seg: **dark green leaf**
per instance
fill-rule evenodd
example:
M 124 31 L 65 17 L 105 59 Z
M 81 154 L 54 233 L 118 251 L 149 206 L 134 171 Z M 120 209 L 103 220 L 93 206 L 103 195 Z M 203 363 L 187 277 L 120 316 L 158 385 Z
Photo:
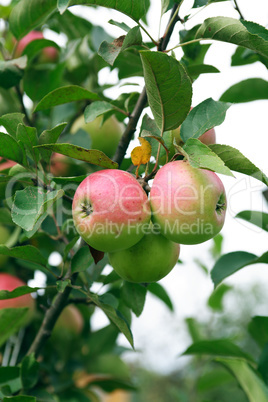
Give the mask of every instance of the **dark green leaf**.
M 143 310 L 145 302 L 146 296 L 146 289 L 145 287 L 141 285 L 128 282 L 124 282 L 122 289 L 122 295 L 123 299 L 129 308 L 134 312 L 137 317 L 140 316 Z
M 182 355 L 206 355 L 215 357 L 217 356 L 234 357 L 243 359 L 247 361 L 255 363 L 254 359 L 249 355 L 242 350 L 236 345 L 227 339 L 215 339 L 211 340 L 203 340 L 196 342 L 189 347 Z
M 98 100 L 99 96 L 94 93 L 89 91 L 82 87 L 74 85 L 71 85 L 59 88 L 58 88 L 47 94 L 37 105 L 34 112 L 38 111 L 48 109 L 53 107 L 59 105 L 71 102 L 88 99 L 89 100 Z
M 234 273 L 243 268 L 249 265 L 260 263 L 268 263 L 268 252 L 264 253 L 262 256 L 258 257 L 254 254 L 242 251 L 238 251 L 236 252 L 232 252 L 224 255 L 218 259 L 211 272 L 211 277 L 215 287 L 223 280 Z
M 46 130 L 42 132 L 39 138 L 39 143 L 40 145 L 47 144 L 52 144 L 56 143 L 58 139 L 65 127 L 66 127 L 67 123 L 61 123 L 56 126 L 50 130 Z M 48 150 L 40 148 L 40 152 L 42 156 L 43 159 L 48 163 L 49 163 L 52 152 Z
M 268 389 L 264 383 L 258 375 L 245 361 L 238 359 L 231 359 L 217 358 L 217 361 L 224 365 L 235 376 L 241 387 L 244 391 L 248 398 L 249 402 L 268 402 Z
M 200 325 L 195 318 L 190 317 L 185 319 L 186 324 L 188 328 L 188 331 L 191 337 L 193 342 L 198 342 L 202 340 L 201 330 Z
M 11 218 L 11 214 L 9 209 L 7 208 L 0 208 L 0 222 L 3 224 L 9 224 L 13 225 L 13 222 Z
M 113 105 L 107 102 L 103 101 L 97 101 L 87 106 L 84 112 L 85 122 L 88 123 L 93 121 L 97 117 L 104 114 L 105 113 L 114 109 Z
M 196 33 L 196 38 L 204 38 L 217 40 L 231 43 L 245 47 L 255 51 L 261 54 L 267 58 L 268 56 L 268 42 L 266 38 L 267 36 L 265 28 L 253 22 L 249 24 L 247 21 L 239 21 L 239 20 L 227 17 L 213 17 L 205 20 Z
M 33 388 L 36 384 L 38 380 L 39 376 L 38 370 L 39 368 L 39 364 L 35 359 L 33 352 L 31 355 L 27 356 L 24 357 L 21 363 L 21 379 L 23 386 L 24 389 L 29 389 Z
M 191 110 L 189 114 L 182 124 L 180 131 L 180 136 L 185 143 L 189 138 L 199 138 L 203 134 L 212 128 L 219 125 L 223 122 L 225 118 L 226 112 L 231 105 L 223 102 L 217 102 L 210 98 L 202 102 Z
M 12 160 L 18 163 L 22 164 L 23 160 L 23 153 L 17 141 L 12 137 L 8 134 L 2 133 L 0 131 L 0 156 L 4 157 L 4 158 Z
M 230 176 L 233 176 L 232 172 L 228 168 L 220 157 L 215 153 L 211 151 L 209 147 L 202 143 L 197 139 L 193 138 L 189 138 L 184 145 L 183 149 L 187 154 L 189 162 L 193 167 L 198 168 L 202 168 L 207 169 L 223 174 Z
M 50 150 L 70 157 L 76 159 L 80 160 L 96 165 L 107 168 L 117 168 L 118 164 L 114 162 L 109 158 L 102 152 L 97 150 L 89 150 L 84 148 L 69 144 L 44 144 L 46 145 L 41 145 L 36 148 L 41 148 Z
M 163 286 L 158 283 L 152 283 L 148 285 L 147 290 L 153 294 L 158 298 L 164 303 L 165 303 L 168 308 L 172 311 L 174 311 L 173 303 L 172 302 L 168 294 L 164 288 Z
M 36 398 L 32 396 L 26 396 L 20 395 L 22 396 L 18 396 L 4 397 L 3 402 L 37 402 Z
M 268 82 L 260 78 L 252 78 L 250 79 L 244 80 L 232 86 L 228 89 L 221 95 L 220 100 L 224 102 L 230 102 L 235 103 L 244 102 L 248 102 L 261 99 L 268 99 Z
M 8 89 L 14 86 L 18 85 L 23 75 L 23 69 L 25 69 L 27 61 L 27 58 L 24 56 L 20 58 L 12 60 L 4 61 L 0 60 L 0 87 L 7 89 Z
M 160 52 L 140 51 L 143 66 L 146 88 L 149 104 L 152 110 L 156 123 L 162 132 L 177 128 L 185 118 L 190 110 L 192 94 L 192 89 L 191 82 L 182 65 L 175 59 L 171 56 Z
M 1 330 L 0 335 L 0 346 L 2 346 L 11 335 L 15 333 L 23 326 L 24 326 L 27 321 L 27 316 L 28 308 L 6 308 L 0 310 L 0 326 Z M 0 248 L 2 247 L 1 245 Z
M 26 231 L 30 231 L 34 229 L 38 229 L 44 219 L 44 214 L 46 214 L 55 202 L 64 195 L 64 191 L 61 189 L 57 191 L 52 191 L 48 192 L 40 187 L 27 187 L 23 190 L 20 190 L 16 192 L 11 212 L 12 219 L 15 223 Z
M 17 141 L 21 141 L 29 153 L 37 163 L 39 158 L 39 154 L 38 150 L 34 149 L 33 147 L 38 144 L 37 133 L 37 131 L 35 127 L 30 127 L 20 123 L 17 128 L 17 132 L 16 137 L 17 137 Z
M 264 381 L 265 381 L 266 385 L 268 385 L 268 343 L 267 343 L 262 351 L 261 355 L 259 359 L 258 370 L 261 374 Z
M 23 124 L 23 120 L 25 116 L 24 114 L 20 113 L 9 113 L 0 117 L 0 125 L 3 125 L 7 131 L 12 137 L 16 138 L 17 128 L 20 123 Z
M 0 300 L 3 300 L 10 299 L 18 297 L 31 293 L 35 292 L 40 289 L 39 287 L 31 288 L 33 287 L 25 286 L 20 286 L 12 291 L 2 290 L 0 290 Z
M 264 212 L 258 211 L 244 210 L 246 211 L 242 211 L 236 215 L 236 218 L 239 218 L 244 220 L 257 226 L 266 231 L 268 231 L 268 214 Z
M 14 380 L 18 378 L 20 374 L 20 370 L 19 367 L 12 367 L 8 366 L 10 367 L 0 367 L 0 385 L 4 384 L 10 381 Z
M 91 356 L 98 356 L 104 353 L 107 353 L 112 351 L 115 345 L 116 340 L 118 336 L 118 331 L 117 327 L 113 324 L 111 324 L 107 326 L 89 334 L 88 343 L 89 350 Z
M 218 311 L 223 311 L 223 300 L 226 293 L 232 289 L 232 287 L 224 284 L 222 284 L 222 285 L 215 289 L 213 293 L 210 296 L 208 300 L 208 304 L 213 310 Z
M 91 382 L 92 385 L 96 385 L 102 389 L 106 392 L 111 392 L 116 390 L 117 389 L 121 389 L 131 391 L 137 390 L 137 388 L 129 381 L 124 380 L 119 378 L 108 378 L 104 376 L 103 377 L 99 376 L 101 377 L 97 378 Z
M 248 330 L 253 339 L 256 341 L 260 348 L 264 348 L 265 344 L 267 344 L 268 342 L 268 317 L 264 316 L 254 316 L 251 320 L 248 326 Z
M 20 246 L 12 248 L 8 248 L 5 246 L 1 245 L 0 248 L 0 255 L 6 255 L 10 257 L 21 259 L 23 260 L 32 262 L 42 266 L 42 267 L 46 267 L 47 262 L 38 249 L 33 246 L 30 245 Z
M 217 73 L 221 72 L 215 67 L 211 65 L 201 64 L 194 64 L 193 65 L 189 65 L 186 69 L 188 74 L 192 79 L 193 80 L 197 79 L 200 74 Z
M 78 272 L 82 272 L 88 269 L 89 267 L 93 262 L 93 258 L 91 254 L 88 246 L 84 246 L 78 250 L 72 259 L 72 265 L 71 263 L 72 273 Z
M 205 6 L 208 4 L 214 3 L 216 2 L 220 2 L 225 1 L 227 0 L 195 0 L 194 3 L 193 7 L 191 8 L 196 8 L 200 7 Z
M 264 184 L 268 185 L 268 177 L 257 167 L 238 150 L 228 145 L 214 144 L 209 146 L 212 151 L 218 155 L 229 169 L 251 176 L 258 180 L 262 181 Z

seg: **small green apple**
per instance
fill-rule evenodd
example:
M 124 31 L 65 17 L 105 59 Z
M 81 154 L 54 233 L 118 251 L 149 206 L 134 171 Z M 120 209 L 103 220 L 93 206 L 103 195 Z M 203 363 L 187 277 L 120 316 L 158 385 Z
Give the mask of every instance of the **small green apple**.
M 53 333 L 59 332 L 66 331 L 71 334 L 78 335 L 82 332 L 84 324 L 84 321 L 82 316 L 80 312 L 76 306 L 70 304 L 66 307 L 64 309 L 60 315 L 57 321 L 53 330 Z
M 224 223 L 226 208 L 226 197 L 224 187 L 218 176 L 212 171 L 192 167 L 187 161 L 179 160 L 167 164 L 160 168 L 154 179 L 150 194 L 150 199 L 152 211 L 152 217 L 153 221 L 159 224 L 161 229 L 161 233 L 170 240 L 183 244 L 194 244 L 201 243 L 214 237 L 222 228 Z
M 120 277 L 130 282 L 145 283 L 155 282 L 166 276 L 173 268 L 176 264 L 178 260 L 180 249 L 180 245 L 169 240 L 163 236 L 156 230 L 156 226 L 151 225 L 147 233 L 137 244 L 127 249 L 109 253 L 109 260 L 111 265 Z
M 98 116 L 96 119 L 89 123 L 85 123 L 83 115 L 76 119 L 71 129 L 71 133 L 76 133 L 79 129 L 83 129 L 85 131 L 90 135 L 91 141 L 91 148 L 104 152 L 108 157 L 112 157 L 115 152 L 124 129 L 124 125 L 117 120 L 115 116 L 112 116 L 109 118 L 102 124 L 103 116 Z

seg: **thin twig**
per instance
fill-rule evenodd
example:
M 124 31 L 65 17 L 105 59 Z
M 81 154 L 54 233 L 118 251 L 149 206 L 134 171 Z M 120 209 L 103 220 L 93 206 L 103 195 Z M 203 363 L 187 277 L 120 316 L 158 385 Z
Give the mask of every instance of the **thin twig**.
M 244 20 L 245 19 L 238 5 L 237 0 L 234 0 L 234 6 L 235 10 L 239 13 L 240 17 L 240 18 Z
M 28 112 L 25 107 L 23 99 L 23 96 L 19 87 L 19 85 L 18 84 L 15 88 L 17 94 L 20 102 L 22 112 L 25 116 L 26 123 L 31 126 L 33 126 L 33 124 L 29 116 Z

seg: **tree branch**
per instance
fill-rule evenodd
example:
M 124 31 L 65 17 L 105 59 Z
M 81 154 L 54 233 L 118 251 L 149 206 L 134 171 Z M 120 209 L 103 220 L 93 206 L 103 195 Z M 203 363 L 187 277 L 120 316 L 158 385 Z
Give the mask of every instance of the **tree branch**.
M 239 13 L 240 17 L 240 18 L 244 20 L 246 18 L 244 18 L 242 13 L 238 5 L 237 0 L 234 0 L 234 6 L 235 10 Z
M 139 97 L 135 107 L 129 119 L 128 123 L 124 132 L 122 136 L 113 159 L 120 166 L 124 158 L 127 149 L 134 133 L 136 129 L 137 124 L 142 112 L 146 105 L 147 101 L 146 88 L 144 87 Z M 169 21 L 168 25 L 168 29 L 164 37 L 160 39 L 158 46 L 158 51 L 164 51 L 166 48 L 169 41 L 175 25 L 177 21 L 180 21 L 178 16 L 174 18 L 174 14 L 177 12 L 178 6 L 176 3 L 173 7 Z

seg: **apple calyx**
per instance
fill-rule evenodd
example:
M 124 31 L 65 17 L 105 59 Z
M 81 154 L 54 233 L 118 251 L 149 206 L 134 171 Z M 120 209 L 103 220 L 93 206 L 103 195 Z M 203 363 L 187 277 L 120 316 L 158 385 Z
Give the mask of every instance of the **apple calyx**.
M 92 214 L 93 210 L 93 207 L 91 203 L 83 203 L 85 204 L 81 204 L 81 208 L 82 212 L 86 215 L 84 216 L 85 218 Z
M 222 212 L 226 210 L 226 204 L 225 195 L 222 193 L 220 196 L 218 201 L 216 205 L 216 209 L 215 209 L 217 214 L 221 215 Z

